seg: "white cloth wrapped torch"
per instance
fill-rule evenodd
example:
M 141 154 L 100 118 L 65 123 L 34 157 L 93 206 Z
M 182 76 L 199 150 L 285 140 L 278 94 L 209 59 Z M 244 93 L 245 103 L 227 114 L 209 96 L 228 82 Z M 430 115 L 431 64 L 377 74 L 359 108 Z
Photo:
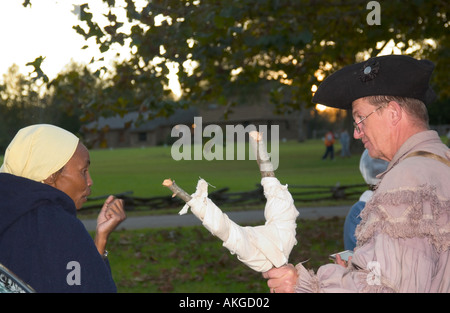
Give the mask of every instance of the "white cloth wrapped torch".
M 186 214 L 189 208 L 200 220 L 205 228 L 224 242 L 223 244 L 232 254 L 236 254 L 239 260 L 254 270 L 260 272 L 265 272 L 274 267 L 279 267 L 287 263 L 291 251 L 296 242 L 296 219 L 299 213 L 295 206 L 291 195 L 287 187 L 283 185 L 275 178 L 262 141 L 257 139 L 256 146 L 259 166 L 263 177 L 261 181 L 267 201 L 265 207 L 265 225 L 253 227 L 243 227 L 230 220 L 208 197 L 208 183 L 202 179 L 198 181 L 196 192 L 190 197 L 170 180 L 165 180 L 163 184 L 168 187 L 187 202 L 179 214 Z

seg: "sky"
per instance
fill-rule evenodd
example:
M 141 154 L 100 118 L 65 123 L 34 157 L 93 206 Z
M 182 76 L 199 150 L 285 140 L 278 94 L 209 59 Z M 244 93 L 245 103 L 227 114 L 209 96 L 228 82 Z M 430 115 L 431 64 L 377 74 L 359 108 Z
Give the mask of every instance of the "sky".
M 86 43 L 83 37 L 77 33 L 72 27 L 79 23 L 76 6 L 85 3 L 87 0 L 31 0 L 32 6 L 26 8 L 22 6 L 23 0 L 0 0 L 0 80 L 12 64 L 17 64 L 21 73 L 28 74 L 34 70 L 32 66 L 26 66 L 26 63 L 34 61 L 38 56 L 46 57 L 41 67 L 50 79 L 54 78 L 60 72 L 73 60 L 79 63 L 89 64 L 93 56 L 99 57 L 98 49 L 92 44 L 85 50 L 81 49 Z M 93 11 L 104 5 L 101 0 L 89 0 L 89 6 Z M 105 65 L 110 64 L 117 52 L 111 51 L 105 58 Z
M 121 48 L 117 45 L 112 47 L 106 53 L 100 54 L 95 43 L 95 38 L 90 38 L 88 42 L 72 28 L 80 23 L 79 16 L 79 6 L 88 2 L 90 11 L 94 13 L 94 19 L 101 27 L 108 24 L 107 18 L 94 12 L 106 12 L 107 5 L 101 0 L 31 0 L 31 7 L 23 7 L 24 0 L 0 0 L 0 82 L 4 75 L 13 64 L 18 64 L 20 73 L 27 75 L 34 71 L 34 67 L 25 65 L 41 56 L 46 58 L 40 67 L 50 80 L 54 78 L 73 61 L 82 64 L 89 64 L 93 57 L 97 60 L 103 56 L 104 60 L 88 66 L 94 71 L 103 66 L 111 68 L 114 60 L 128 58 L 131 52 L 129 48 Z M 181 94 L 177 74 L 178 68 L 169 63 L 169 86 L 178 98 Z M 120 30 L 126 33 L 131 27 L 125 16 L 125 11 L 119 8 L 127 6 L 124 0 L 116 0 L 116 6 L 120 9 L 115 11 L 119 21 L 124 22 L 125 26 Z M 147 2 L 140 0 L 136 0 L 135 5 L 137 10 Z M 88 45 L 88 49 L 82 49 L 84 45 Z

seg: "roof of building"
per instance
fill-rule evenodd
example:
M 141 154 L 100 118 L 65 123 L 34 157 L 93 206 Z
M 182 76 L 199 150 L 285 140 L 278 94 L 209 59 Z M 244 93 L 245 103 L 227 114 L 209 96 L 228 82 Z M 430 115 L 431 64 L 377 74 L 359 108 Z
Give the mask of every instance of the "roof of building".
M 171 126 L 179 124 L 192 124 L 194 116 L 198 115 L 198 111 L 197 108 L 190 108 L 186 109 L 181 109 L 177 110 L 171 115 L 167 117 L 157 117 L 149 120 L 150 113 L 129 112 L 123 116 L 118 115 L 109 117 L 100 117 L 97 121 L 89 123 L 86 127 L 90 129 L 94 128 L 99 130 L 107 127 L 111 130 L 118 130 L 128 128 L 130 131 L 135 132 L 151 131 L 162 126 Z

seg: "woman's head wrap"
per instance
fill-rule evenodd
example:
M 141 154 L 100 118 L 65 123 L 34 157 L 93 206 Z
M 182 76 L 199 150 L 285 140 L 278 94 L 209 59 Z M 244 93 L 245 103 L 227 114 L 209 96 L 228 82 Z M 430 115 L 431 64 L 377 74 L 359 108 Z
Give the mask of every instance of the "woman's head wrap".
M 72 157 L 77 147 L 79 140 L 75 135 L 61 128 L 52 125 L 44 124 L 39 124 L 26 127 L 18 131 L 6 150 L 3 164 L 0 169 L 0 172 L 7 173 L 41 182 L 62 168 Z

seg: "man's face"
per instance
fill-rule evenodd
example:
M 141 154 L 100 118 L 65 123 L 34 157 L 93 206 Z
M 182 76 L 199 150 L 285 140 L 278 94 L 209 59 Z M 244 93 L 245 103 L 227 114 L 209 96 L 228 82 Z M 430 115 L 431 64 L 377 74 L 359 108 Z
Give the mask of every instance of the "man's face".
M 93 182 L 90 176 L 89 170 L 90 162 L 90 157 L 87 149 L 83 144 L 79 143 L 73 156 L 63 168 L 61 172 L 56 175 L 54 181 L 50 185 L 66 193 L 74 202 L 77 210 L 81 209 L 82 205 L 87 201 L 87 197 L 90 195 L 91 191 L 90 187 L 92 186 Z
M 359 134 L 355 128 L 353 135 L 355 139 L 361 139 L 362 142 L 372 158 L 376 158 L 391 161 L 386 157 L 386 153 L 389 146 L 389 131 L 390 129 L 383 117 L 384 113 L 384 109 L 381 109 L 371 114 L 378 107 L 371 105 L 365 98 L 361 98 L 354 101 L 352 107 L 352 114 L 353 118 L 356 123 L 364 119 L 361 123 L 358 124 L 360 130 Z

